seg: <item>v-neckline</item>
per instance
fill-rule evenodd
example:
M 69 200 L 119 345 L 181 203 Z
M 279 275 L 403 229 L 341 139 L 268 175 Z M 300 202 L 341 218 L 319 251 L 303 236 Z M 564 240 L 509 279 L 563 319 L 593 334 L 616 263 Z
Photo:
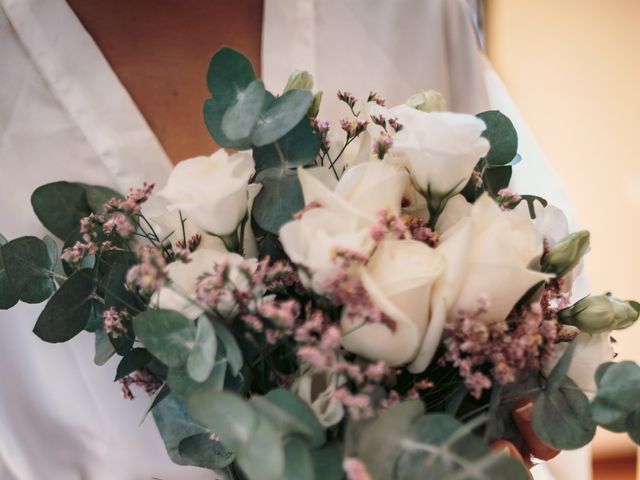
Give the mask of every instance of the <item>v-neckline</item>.
M 10 23 L 32 61 L 55 97 L 73 120 L 95 152 L 102 160 L 121 189 L 127 189 L 145 180 L 164 183 L 172 166 L 168 156 L 133 100 L 111 67 L 99 48 L 65 0 L 0 0 Z

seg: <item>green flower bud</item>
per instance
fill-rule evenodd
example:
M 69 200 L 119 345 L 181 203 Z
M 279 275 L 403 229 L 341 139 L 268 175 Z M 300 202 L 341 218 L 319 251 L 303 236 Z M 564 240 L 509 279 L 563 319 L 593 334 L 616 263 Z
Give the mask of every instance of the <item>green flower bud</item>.
M 603 333 L 630 327 L 638 318 L 640 314 L 640 305 L 635 302 L 623 301 L 617 299 L 609 295 L 600 295 L 582 299 L 572 306 L 559 312 L 559 319 L 562 323 L 575 326 L 584 332 L 592 334 Z
M 404 103 L 413 108 L 426 112 L 440 112 L 446 110 L 446 101 L 441 93 L 433 90 L 423 91 L 412 96 Z
M 313 77 L 308 71 L 302 71 L 294 70 L 291 74 L 285 87 L 283 93 L 293 89 L 301 89 L 312 90 L 314 83 Z
M 564 238 L 555 245 L 546 257 L 543 267 L 543 272 L 553 273 L 560 277 L 564 276 L 576 267 L 584 255 L 588 252 L 590 244 L 590 232 L 583 230 L 571 234 Z
M 324 92 L 320 91 L 315 94 L 311 105 L 308 111 L 308 115 L 313 118 L 316 118 L 319 112 L 321 102 L 323 93 Z

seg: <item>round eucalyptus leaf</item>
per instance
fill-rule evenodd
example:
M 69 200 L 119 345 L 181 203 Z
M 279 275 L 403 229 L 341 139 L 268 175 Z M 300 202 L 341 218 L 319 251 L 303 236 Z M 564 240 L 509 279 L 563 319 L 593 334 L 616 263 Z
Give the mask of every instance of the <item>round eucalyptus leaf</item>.
M 355 441 L 353 456 L 360 458 L 369 468 L 370 472 L 374 474 L 374 480 L 394 478 L 392 472 L 396 461 L 402 449 L 401 440 L 407 437 L 412 424 L 423 414 L 424 406 L 420 400 L 411 400 L 402 402 L 383 412 L 371 422 L 365 425 L 361 433 Z
M 516 158 L 518 145 L 518 140 L 517 133 L 510 119 L 499 111 L 495 110 L 479 113 L 476 116 L 484 121 L 487 127 L 482 135 L 490 141 L 490 149 L 485 159 L 489 165 L 505 165 L 509 164 Z
M 217 98 L 206 100 L 204 106 L 204 119 L 207 127 L 214 140 L 222 147 L 227 148 L 231 148 L 239 150 L 251 149 L 251 142 L 249 138 L 242 138 L 237 140 L 233 140 L 227 137 L 224 132 L 222 126 L 222 119 L 230 104 L 224 103 Z
M 535 402 L 533 414 L 532 425 L 535 432 L 542 441 L 557 449 L 577 449 L 589 443 L 595 434 L 596 426 L 589 411 L 589 400 L 582 391 L 569 377 L 565 377 L 558 387 L 551 391 L 546 391 L 538 396 Z
M 137 336 L 148 350 L 161 361 L 170 367 L 176 367 L 185 363 L 192 348 L 195 340 L 196 330 L 191 321 L 176 311 L 162 309 L 152 310 L 144 311 L 133 319 L 133 326 Z
M 262 396 L 254 395 L 250 400 L 256 410 L 260 413 L 262 418 L 268 419 L 275 428 L 284 435 L 298 435 L 308 440 L 312 437 L 312 431 L 301 421 L 293 415 L 293 412 L 288 412 L 269 400 Z
M 91 270 L 85 269 L 78 271 L 71 276 L 51 298 L 39 316 L 33 330 L 36 335 L 43 340 L 50 343 L 56 343 L 68 341 L 84 329 L 92 313 L 92 309 L 96 307 L 97 301 L 94 297 L 96 284 Z
M 322 446 L 325 442 L 325 436 L 323 428 L 313 411 L 308 404 L 297 395 L 286 389 L 275 389 L 268 392 L 265 396 L 266 399 L 294 418 L 306 425 L 307 429 L 311 434 L 310 448 L 314 449 Z
M 207 84 L 210 91 L 214 97 L 224 101 L 228 104 L 232 103 L 237 91 L 245 89 L 256 77 L 254 70 L 249 59 L 241 53 L 229 47 L 223 47 L 215 53 L 210 62 L 207 75 Z
M 285 468 L 285 456 L 281 434 L 269 421 L 263 418 L 259 418 L 257 426 L 247 443 L 240 449 L 236 453 L 236 460 L 243 473 L 247 476 L 249 480 L 282 480 Z
M 83 187 L 74 183 L 60 181 L 38 187 L 33 193 L 31 197 L 32 206 L 37 217 L 45 227 L 60 239 L 66 239 L 79 224 L 80 219 L 90 214 L 91 210 L 87 202 L 85 191 Z
M 199 425 L 189 416 L 184 400 L 173 393 L 164 394 L 162 400 L 153 405 L 151 410 L 157 427 L 160 433 L 169 456 L 173 462 L 182 465 L 190 464 L 180 453 L 180 443 L 185 439 L 200 434 L 209 434 L 206 429 Z
M 104 186 L 84 184 L 85 183 L 78 183 L 85 191 L 87 203 L 92 211 L 97 214 L 103 213 L 105 204 L 109 202 L 113 198 L 120 199 L 124 198 L 120 193 L 110 188 Z
M 333 442 L 311 452 L 314 469 L 314 478 L 317 480 L 343 480 L 343 471 L 342 466 L 343 460 L 341 448 L 337 442 Z
M 187 409 L 190 415 L 199 423 L 218 435 L 229 450 L 237 452 L 245 448 L 254 436 L 258 427 L 258 416 L 253 406 L 241 397 L 231 393 L 212 390 L 206 390 L 197 392 L 187 397 Z M 267 446 L 265 453 L 269 453 L 270 446 Z
M 186 367 L 191 378 L 197 382 L 203 382 L 209 377 L 215 363 L 217 348 L 217 341 L 215 331 L 209 319 L 205 316 L 201 316 L 198 320 L 194 345 L 188 357 Z
M 508 166 L 503 167 L 499 167 L 488 169 L 485 172 L 483 179 L 484 185 L 487 191 L 491 192 L 493 195 L 497 195 L 499 191 L 509 186 L 512 174 L 512 167 Z
M 281 478 L 284 480 L 315 480 L 313 462 L 309 448 L 303 440 L 294 436 L 287 438 L 284 442 L 285 468 Z
M 180 455 L 188 464 L 214 470 L 226 467 L 234 461 L 234 454 L 227 450 L 221 442 L 212 439 L 210 433 L 200 433 L 186 438 L 180 441 L 178 448 Z
M 115 350 L 109 339 L 108 335 L 103 328 L 98 328 L 95 332 L 95 348 L 94 363 L 99 366 L 106 364 L 109 359 L 115 354 Z
M 210 373 L 209 377 L 202 382 L 198 382 L 194 381 L 187 371 L 185 365 L 170 368 L 167 377 L 167 382 L 172 390 L 181 395 L 186 397 L 198 391 L 206 390 L 217 391 L 223 391 L 228 362 L 225 360 L 217 362 Z
M 294 214 L 304 207 L 304 199 L 301 186 L 297 174 L 293 171 L 287 171 L 280 168 L 272 168 L 261 172 L 257 179 L 262 185 L 262 189 L 256 197 L 253 204 L 252 213 L 253 218 L 260 228 L 270 233 L 277 235 L 281 226 L 292 219 Z
M 640 408 L 630 413 L 627 417 L 625 424 L 626 430 L 630 438 L 638 445 L 640 445 Z
M 58 260 L 58 250 L 57 245 L 55 241 L 51 236 L 45 235 L 42 240 L 43 240 L 47 248 L 47 251 L 49 255 L 51 266 L 55 266 Z
M 311 126 L 308 118 L 303 118 L 295 128 L 274 143 L 253 149 L 253 157 L 255 162 L 256 172 L 260 172 L 265 169 L 285 166 L 288 168 L 313 165 L 320 148 L 320 139 Z
M 242 352 L 232 332 L 223 324 L 219 322 L 216 322 L 215 327 L 216 336 L 220 342 L 221 346 L 224 351 L 224 355 L 228 362 L 232 375 L 237 375 L 243 366 L 243 359 Z
M 292 130 L 305 116 L 313 100 L 313 94 L 307 90 L 293 90 L 288 91 L 281 96 L 276 98 L 261 115 L 251 134 L 251 142 L 256 146 L 260 147 L 274 142 Z
M 233 141 L 237 141 L 249 137 L 253 128 L 257 121 L 262 109 L 265 99 L 265 91 L 263 83 L 259 80 L 255 80 L 249 84 L 245 90 L 239 90 L 236 95 L 233 104 L 227 108 L 222 117 L 222 130 L 226 137 Z
M 596 377 L 598 389 L 596 395 L 591 403 L 591 412 L 594 420 L 603 427 L 613 431 L 620 432 L 625 430 L 625 422 L 628 414 L 640 408 L 640 367 L 630 360 L 603 366 L 596 373 Z
M 143 348 L 134 348 L 124 355 L 120 361 L 117 367 L 115 379 L 116 380 L 123 378 L 139 369 L 147 366 L 153 359 L 153 358 L 149 351 Z
M 50 297 L 55 290 L 55 285 L 50 273 L 53 268 L 46 244 L 36 237 L 27 236 L 15 239 L 2 246 L 2 252 L 4 263 L 5 273 L 11 285 L 11 290 L 17 294 L 18 298 L 27 303 L 39 303 Z
M 8 241 L 5 236 L 0 233 L 0 246 L 4 245 L 4 244 L 8 243 Z
M 9 279 L 4 259 L 3 249 L 0 245 L 0 309 L 9 309 L 15 305 L 19 300 L 18 296 L 13 289 L 12 283 Z

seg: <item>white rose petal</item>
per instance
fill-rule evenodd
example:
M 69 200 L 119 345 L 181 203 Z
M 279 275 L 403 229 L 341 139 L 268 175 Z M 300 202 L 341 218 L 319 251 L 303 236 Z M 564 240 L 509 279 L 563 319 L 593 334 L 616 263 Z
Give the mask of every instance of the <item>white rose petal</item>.
M 168 200 L 168 210 L 181 210 L 186 218 L 205 231 L 218 235 L 228 235 L 234 232 L 246 214 L 248 202 L 248 182 L 254 171 L 254 165 L 250 152 L 240 152 L 230 156 L 222 148 L 209 157 L 202 156 L 183 161 L 176 165 L 170 175 L 166 187 L 158 193 Z
M 472 115 L 447 112 L 437 112 L 429 113 L 417 110 L 405 105 L 401 105 L 390 110 L 396 116 L 404 128 L 395 135 L 391 156 L 394 161 L 408 168 L 414 183 L 421 191 L 439 199 L 459 192 L 463 189 L 470 177 L 476 164 L 489 150 L 489 142 L 480 135 L 487 127 L 482 120 Z
M 504 320 L 521 297 L 532 287 L 541 281 L 548 280 L 551 276 L 529 268 L 532 261 L 541 255 L 543 246 L 541 237 L 535 229 L 533 223 L 515 212 L 502 210 L 485 194 L 472 207 L 469 216 L 462 219 L 442 235 L 441 242 L 436 251 L 445 257 L 447 264 L 446 270 L 435 289 L 432 302 L 433 316 L 418 355 L 409 368 L 413 372 L 421 372 L 428 366 L 437 348 L 446 319 L 454 319 L 462 311 L 475 312 L 478 307 L 478 301 L 481 296 L 488 296 L 491 306 L 480 318 L 489 323 Z
M 348 311 L 344 312 L 341 324 L 343 332 L 342 343 L 346 349 L 371 360 L 382 360 L 392 365 L 402 365 L 412 360 L 417 353 L 428 325 L 429 317 L 431 287 L 443 272 L 445 265 L 443 259 L 435 250 L 423 243 L 411 240 L 387 240 L 380 245 L 363 271 L 361 279 L 374 304 L 390 317 L 397 324 L 394 332 L 384 324 L 367 322 L 363 319 L 350 320 Z

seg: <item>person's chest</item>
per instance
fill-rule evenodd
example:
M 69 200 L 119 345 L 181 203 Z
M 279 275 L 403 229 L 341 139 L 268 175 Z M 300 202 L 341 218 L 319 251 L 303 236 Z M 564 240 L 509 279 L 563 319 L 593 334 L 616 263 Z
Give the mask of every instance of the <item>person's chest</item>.
M 160 2 L 145 0 L 115 0 L 91 2 L 84 0 L 68 0 L 69 5 L 92 37 L 127 90 L 171 159 L 175 163 L 181 160 L 213 151 L 216 146 L 205 126 L 202 117 L 203 100 L 209 96 L 205 79 L 209 60 L 214 52 L 223 45 L 229 45 L 242 51 L 252 60 L 255 68 L 259 70 L 263 0 L 237 0 L 233 2 L 204 0 L 190 0 L 187 4 L 178 0 L 167 0 Z

